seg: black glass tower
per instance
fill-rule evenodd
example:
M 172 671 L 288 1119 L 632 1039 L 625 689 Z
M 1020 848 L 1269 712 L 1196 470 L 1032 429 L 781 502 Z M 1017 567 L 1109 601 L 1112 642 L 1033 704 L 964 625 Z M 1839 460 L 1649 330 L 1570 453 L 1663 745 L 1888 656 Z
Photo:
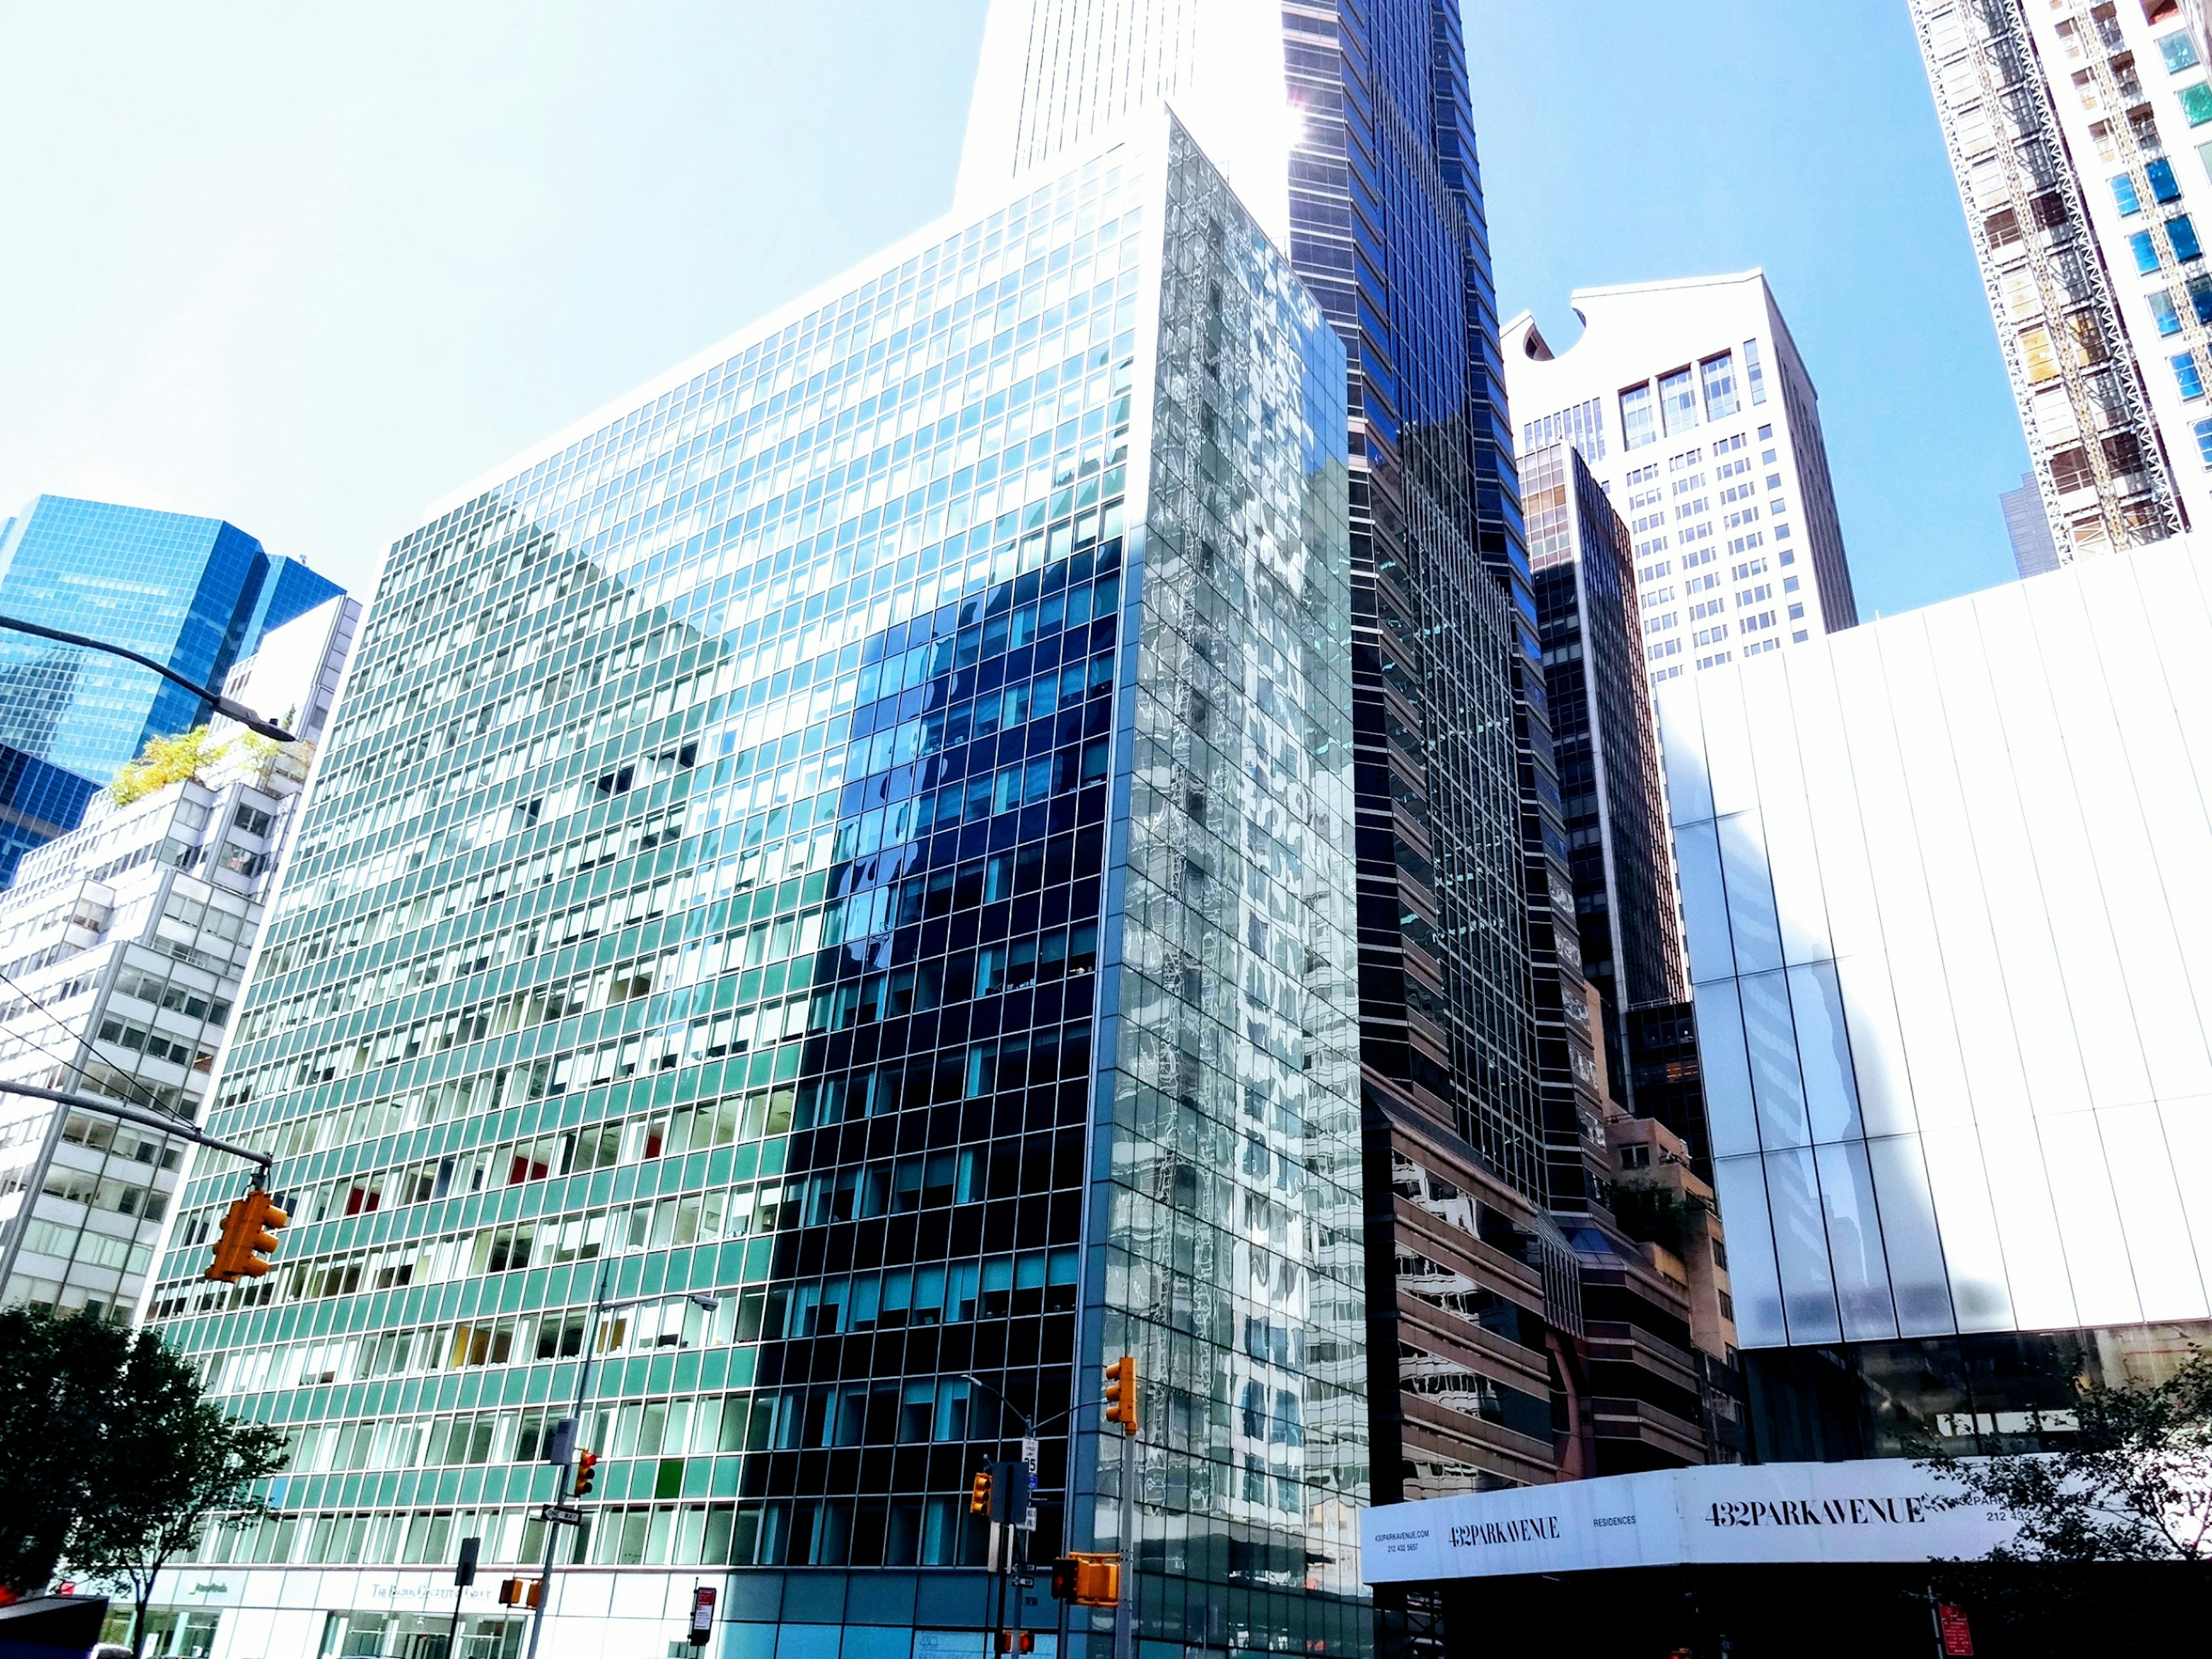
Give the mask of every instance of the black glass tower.
M 1638 612 L 1626 526 L 1576 450 L 1557 444 L 1522 458 L 1522 472 L 1554 752 L 1585 978 L 1604 1002 L 1603 1038 L 1611 1098 L 1623 1109 L 1640 1112 L 1629 1030 L 1629 1010 L 1686 1000 L 1687 988 L 1654 717 L 1644 672 Z

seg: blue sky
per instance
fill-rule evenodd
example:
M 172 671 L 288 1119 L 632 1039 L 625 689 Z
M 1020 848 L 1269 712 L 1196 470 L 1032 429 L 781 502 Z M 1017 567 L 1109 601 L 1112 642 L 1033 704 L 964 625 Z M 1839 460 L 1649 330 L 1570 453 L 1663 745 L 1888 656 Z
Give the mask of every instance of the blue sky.
M 204 9 L 53 7 L 0 0 L 0 61 L 40 65 L 0 99 L 0 513 L 45 489 L 216 513 L 357 587 L 428 501 L 939 213 L 948 203 L 984 0 L 721 0 L 619 9 L 570 3 L 384 6 L 367 14 L 248 3 Z M 1901 0 L 1806 8 L 1714 0 L 1551 8 L 1521 0 L 1467 0 L 1471 70 L 1504 312 L 1532 307 L 1553 339 L 1572 336 L 1571 288 L 1765 265 L 1817 384 L 1863 616 L 2004 580 L 2012 571 L 1994 494 L 2018 480 L 2024 452 Z
M 1470 70 L 1501 307 L 1505 317 L 1531 308 L 1555 348 L 1577 333 L 1567 297 L 1574 288 L 1763 266 L 1814 381 L 1862 618 L 2011 580 L 2014 571 L 1995 495 L 2020 483 L 2026 450 L 1904 0 L 1780 5 L 1743 0 L 1595 1 L 1572 8 L 1511 0 L 1465 0 Z

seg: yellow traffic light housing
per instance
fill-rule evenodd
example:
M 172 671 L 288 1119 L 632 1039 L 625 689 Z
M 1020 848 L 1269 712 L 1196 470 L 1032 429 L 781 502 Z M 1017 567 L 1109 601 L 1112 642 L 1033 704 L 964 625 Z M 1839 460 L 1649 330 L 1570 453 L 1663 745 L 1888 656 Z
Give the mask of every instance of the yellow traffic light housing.
M 1136 1363 L 1133 1356 L 1125 1355 L 1105 1369 L 1105 1421 L 1121 1425 L 1126 1434 L 1134 1436 L 1138 1431 Z
M 271 1194 L 257 1186 L 231 1205 L 223 1219 L 214 1249 L 214 1260 L 204 1276 L 210 1280 L 235 1284 L 240 1278 L 257 1279 L 268 1273 L 278 1242 L 276 1235 L 289 1224 L 289 1213 L 276 1207 Z
M 591 1492 L 596 1479 L 596 1467 L 599 1460 L 597 1452 L 583 1449 L 578 1453 L 573 1495 L 577 1498 L 586 1497 Z
M 1056 1559 L 1052 1565 L 1051 1590 L 1054 1599 L 1075 1605 L 1095 1607 L 1117 1606 L 1120 1597 L 1121 1558 L 1117 1553 L 1078 1553 Z
M 969 1510 L 970 1514 L 988 1514 L 990 1509 L 992 1486 L 992 1478 L 988 1469 L 975 1473 L 971 1488 Z

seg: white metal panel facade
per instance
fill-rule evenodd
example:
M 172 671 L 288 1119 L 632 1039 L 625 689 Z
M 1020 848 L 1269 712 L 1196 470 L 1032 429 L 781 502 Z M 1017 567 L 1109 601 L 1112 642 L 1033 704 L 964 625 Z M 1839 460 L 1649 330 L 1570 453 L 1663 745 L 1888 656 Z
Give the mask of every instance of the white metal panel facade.
M 1668 685 L 1659 701 L 1715 1160 L 1742 1346 L 1755 1347 L 2206 1318 L 2212 1253 L 2212 557 L 2177 539 L 1861 627 L 1823 644 Z

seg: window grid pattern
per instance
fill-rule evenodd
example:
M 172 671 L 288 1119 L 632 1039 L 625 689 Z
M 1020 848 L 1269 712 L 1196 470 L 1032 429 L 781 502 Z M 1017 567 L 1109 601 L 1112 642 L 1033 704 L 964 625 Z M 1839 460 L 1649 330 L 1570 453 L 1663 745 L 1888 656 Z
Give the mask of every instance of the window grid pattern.
M 1193 150 L 1168 165 L 1117 149 L 771 331 L 399 543 L 364 639 L 210 1122 L 278 1156 L 276 1181 L 301 1214 L 279 1273 L 237 1291 L 195 1282 L 220 1183 L 196 1182 L 155 1297 L 165 1328 L 247 1412 L 301 1430 L 281 1522 L 213 1547 L 255 1561 L 409 1559 L 462 1515 L 501 1560 L 529 1559 L 548 1473 L 526 1461 L 532 1407 L 566 1396 L 599 1275 L 640 1307 L 603 1329 L 601 1517 L 579 1551 L 605 1565 L 974 1565 L 983 1547 L 963 1492 L 1001 1425 L 957 1374 L 973 1369 L 1036 1418 L 1093 1397 L 1103 1334 L 1139 1340 L 1172 1442 L 1146 1501 L 1147 1626 L 1175 1631 L 1211 1603 L 1306 1646 L 1358 1645 L 1360 1621 L 1296 1610 L 1264 1565 L 1337 1547 L 1329 1517 L 1361 1498 L 1357 1293 L 1339 1280 L 1357 1212 L 1341 1170 L 1355 1144 L 1339 928 L 1350 709 L 1343 684 L 1342 359 L 1316 312 Z M 1122 915 L 1160 826 L 1107 811 L 1142 708 L 1176 709 L 1192 685 L 1216 698 L 1208 802 L 1215 898 L 1268 918 L 1234 987 L 1200 987 L 1203 1097 L 1238 1125 L 1227 1168 L 1146 1045 L 1161 1014 L 1121 958 Z M 1232 643 L 1250 659 L 1140 697 L 1182 648 L 1158 630 L 1215 623 L 1239 587 L 1264 587 Z M 1209 586 L 1190 547 L 1147 580 L 1130 514 L 1146 493 L 1220 550 Z M 1062 1491 L 1096 1474 L 1082 1419 L 1045 1437 L 1041 1552 L 1064 1536 Z M 1231 1372 L 1269 1380 L 1269 1449 L 1226 1449 Z M 1188 1494 L 1243 1486 L 1253 1455 L 1264 1474 L 1232 1539 L 1194 1529 Z M 1164 204 L 1184 231 L 1158 370 L 1149 313 Z M 1188 386 L 1128 485 L 1153 374 Z M 1243 1280 L 1190 1276 L 1197 1237 Z
M 270 557 L 253 538 L 220 520 L 63 497 L 40 496 L 0 538 L 0 612 L 115 643 L 163 663 L 189 680 L 216 686 L 264 630 L 338 594 L 341 590 L 293 562 Z M 145 670 L 106 656 L 17 634 L 0 635 L 0 743 L 102 785 L 139 752 L 147 738 L 185 731 L 204 714 L 205 702 Z

